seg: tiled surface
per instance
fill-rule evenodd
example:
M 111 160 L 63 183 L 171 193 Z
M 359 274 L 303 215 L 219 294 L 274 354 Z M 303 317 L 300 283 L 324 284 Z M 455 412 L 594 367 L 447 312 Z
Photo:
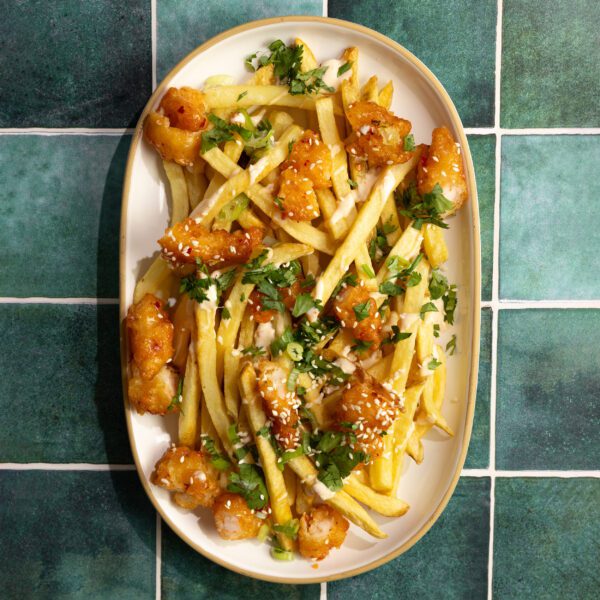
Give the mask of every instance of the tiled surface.
M 159 82 L 179 61 L 195 48 L 214 36 L 230 28 L 255 20 L 284 15 L 322 15 L 323 7 L 321 0 L 272 0 L 268 1 L 236 0 L 224 0 L 205 2 L 202 6 L 202 18 L 198 18 L 198 3 L 186 0 L 160 0 L 157 4 L 157 77 Z
M 600 411 L 598 405 L 600 358 L 597 341 L 600 336 L 600 310 L 523 310 L 501 311 L 499 321 L 496 438 L 496 467 L 503 469 L 600 469 L 599 437 L 600 423 Z
M 0 28 L 0 180 L 0 406 L 3 410 L 0 431 L 0 588 L 5 598 L 310 598 L 596 598 L 598 589 L 600 478 L 599 425 L 600 364 L 598 358 L 600 291 L 596 267 L 600 246 L 597 210 L 600 158 L 600 56 L 596 50 L 600 4 L 594 1 L 456 0 L 327 2 L 328 15 L 365 24 L 389 35 L 421 57 L 448 89 L 467 128 L 477 175 L 482 232 L 482 329 L 478 395 L 471 445 L 459 487 L 438 523 L 412 550 L 374 572 L 325 586 L 287 587 L 257 582 L 228 572 L 197 555 L 162 524 L 161 571 L 157 576 L 155 515 L 133 471 L 129 448 L 122 414 L 116 297 L 120 191 L 129 137 L 122 129 L 131 126 L 151 91 L 153 63 L 158 81 L 183 55 L 216 33 L 249 20 L 282 14 L 323 14 L 323 3 L 314 0 L 193 2 L 160 0 L 64 2 L 27 0 L 5 4 Z M 46 135 L 51 128 L 72 128 L 54 135 Z M 495 48 L 499 21 L 502 47 Z M 494 540 L 492 557 L 488 551 L 491 530 Z
M 345 0 L 329 0 L 328 5 L 329 16 L 356 22 L 384 33 L 411 51 L 429 67 L 447 89 L 456 105 L 466 127 L 486 127 L 494 124 L 494 81 L 497 2 L 493 0 L 448 0 L 441 6 L 437 0 L 398 0 L 394 2 L 383 0 L 371 0 L 360 2 L 349 2 Z
M 0 585 L 3 599 L 45 599 L 49 598 L 125 600 L 154 597 L 155 579 L 155 515 L 141 488 L 136 473 L 130 472 L 0 471 L 0 532 L 0 554 L 3 558 L 0 568 Z
M 598 225 L 596 205 L 600 192 L 600 179 L 594 175 L 600 171 L 600 136 L 583 135 L 504 136 L 502 140 L 500 269 L 500 297 L 516 299 L 600 299 L 600 289 L 597 277 L 596 260 L 589 254 L 600 247 L 600 229 Z
M 600 6 L 596 0 L 548 0 L 542 3 L 529 0 L 504 0 L 503 38 L 502 51 L 501 122 L 503 127 L 600 127 L 600 105 L 597 100 L 600 90 L 600 62 L 598 58 L 598 24 L 600 17 Z
M 551 600 L 561 598 L 596 599 L 600 588 L 600 574 L 598 570 L 598 539 L 600 535 L 600 480 L 587 478 L 570 479 L 544 478 L 540 479 L 500 479 L 496 482 L 494 557 L 494 597 L 500 599 L 530 598 Z
M 199 598 L 217 598 L 221 600 L 237 600 L 241 597 L 265 600 L 279 600 L 283 598 L 291 600 L 318 600 L 320 595 L 320 587 L 316 585 L 300 585 L 294 586 L 264 582 L 248 578 L 223 568 L 200 555 L 188 546 L 163 523 L 162 534 L 162 597 L 166 600 L 195 600 Z
M 132 126 L 151 92 L 151 29 L 149 0 L 129 0 L 125 3 L 114 0 L 24 0 L 19 2 L 3 2 L 0 23 L 0 71 L 5 82 L 10 80 L 10 85 L 4 85 L 0 97 L 0 127 L 102 127 L 115 128 Z
M 328 597 L 337 600 L 349 598 L 367 598 L 375 600 L 394 598 L 426 598 L 430 600 L 453 598 L 485 598 L 487 587 L 487 556 L 489 525 L 489 496 L 490 482 L 488 478 L 462 478 L 448 506 L 432 530 L 415 546 L 403 555 L 374 571 L 354 578 L 328 584 Z
M 0 137 L 0 244 L 3 250 L 0 265 L 0 295 L 19 297 L 43 296 L 60 297 L 118 297 L 118 246 L 122 179 L 129 145 L 129 136 L 44 136 L 16 135 Z

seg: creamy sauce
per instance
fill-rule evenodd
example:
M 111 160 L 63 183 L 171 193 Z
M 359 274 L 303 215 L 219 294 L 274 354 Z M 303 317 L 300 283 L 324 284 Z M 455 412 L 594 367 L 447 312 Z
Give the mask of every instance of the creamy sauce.
M 401 331 L 407 331 L 420 317 L 420 313 L 401 313 L 399 316 L 400 327 Z
M 250 185 L 252 185 L 258 180 L 261 175 L 262 171 L 264 170 L 268 163 L 268 157 L 263 157 L 257 162 L 249 167 L 248 171 L 250 179 Z
M 204 301 L 200 303 L 200 307 L 205 310 L 217 310 L 217 288 L 216 284 L 212 284 L 208 289 L 206 293 L 207 297 Z
M 372 188 L 380 174 L 379 169 L 371 168 L 357 181 L 358 185 L 356 192 L 358 202 L 364 202 L 368 197 L 371 192 Z
M 385 200 L 394 190 L 397 187 L 398 183 L 396 178 L 391 170 L 388 170 L 385 174 L 382 182 L 381 189 L 381 194 Z
M 444 319 L 444 312 L 443 301 L 440 297 L 439 299 L 433 300 L 432 303 L 436 306 L 437 312 L 432 311 L 425 314 L 425 323 L 439 324 L 441 331 L 445 324 Z
M 332 215 L 330 219 L 332 223 L 336 223 L 341 220 L 347 217 L 355 206 L 357 196 L 355 192 L 351 191 L 350 193 L 343 197 L 340 201 L 336 209 Z
M 340 67 L 345 64 L 346 61 L 342 61 L 338 59 L 331 59 L 322 63 L 320 67 L 327 67 L 327 68 L 322 78 L 326 85 L 337 89 L 341 82 L 350 78 L 352 74 L 352 69 L 349 69 L 338 77 L 337 73 Z
M 260 323 L 257 328 L 255 334 L 255 345 L 260 348 L 267 350 L 276 337 L 276 332 L 271 322 L 265 323 Z
M 314 296 L 315 300 L 322 300 L 324 291 L 324 284 L 323 282 L 320 278 L 317 282 L 314 293 Z
M 335 360 L 333 364 L 337 365 L 345 374 L 352 374 L 357 369 L 356 365 L 346 358 L 340 357 Z
M 313 322 L 317 320 L 319 316 L 319 309 L 315 307 L 312 307 L 307 313 L 307 317 L 309 321 L 309 322 Z
M 334 497 L 335 493 L 328 488 L 325 484 L 318 480 L 316 480 L 313 485 L 313 491 L 319 496 L 322 501 L 326 501 Z

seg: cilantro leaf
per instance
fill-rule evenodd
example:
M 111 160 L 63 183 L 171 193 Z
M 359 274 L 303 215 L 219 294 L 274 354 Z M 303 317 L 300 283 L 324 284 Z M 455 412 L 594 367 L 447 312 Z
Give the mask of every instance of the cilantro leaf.
M 227 486 L 228 491 L 240 494 L 246 501 L 250 509 L 259 510 L 265 507 L 269 501 L 269 497 L 262 473 L 258 466 L 251 464 L 244 463 L 239 465 L 239 473 L 231 472 L 228 477 L 229 482 Z
M 454 324 L 454 315 L 457 304 L 457 296 L 456 285 L 451 284 L 443 298 L 444 310 L 445 314 L 443 319 L 451 325 Z
M 427 368 L 430 370 L 434 370 L 441 365 L 441 361 L 440 363 L 436 358 L 432 358 L 430 362 L 428 363 Z
M 228 470 L 231 466 L 230 461 L 222 454 L 217 451 L 214 440 L 209 435 L 203 435 L 201 439 L 202 447 L 210 457 L 211 464 L 218 470 Z
M 349 178 L 347 181 L 351 189 L 354 190 L 358 188 L 358 183 L 355 181 Z
M 446 350 L 450 356 L 454 355 L 456 351 L 456 343 L 457 339 L 456 334 L 453 334 L 452 338 L 450 339 L 446 345 Z
M 449 287 L 448 281 L 446 277 L 437 270 L 435 268 L 432 272 L 431 278 L 429 284 L 429 289 L 431 297 L 434 300 L 441 298 L 447 291 Z
M 358 304 L 353 307 L 353 310 L 357 319 L 359 322 L 369 317 L 371 304 L 370 300 Z
M 423 319 L 426 312 L 437 312 L 438 310 L 434 303 L 430 302 L 426 302 L 428 303 L 423 304 L 420 310 L 420 318 Z
M 432 191 L 419 196 L 413 183 L 403 192 L 402 201 L 405 207 L 399 213 L 413 220 L 413 227 L 419 230 L 424 223 L 430 223 L 445 229 L 449 228 L 442 219 L 442 215 L 453 207 L 453 203 L 444 196 L 440 185 L 436 183 Z
M 356 342 L 351 348 L 351 350 L 357 353 L 362 353 L 369 349 L 373 344 L 374 343 L 370 341 L 358 340 L 353 340 Z
M 242 350 L 242 354 L 256 357 L 257 356 L 261 356 L 266 354 L 266 351 L 262 348 L 252 345 Z
M 351 273 L 348 273 L 342 277 L 334 289 L 332 293 L 333 297 L 337 296 L 339 292 L 343 287 L 348 286 L 356 287 L 358 284 L 358 279 L 356 275 Z
M 276 524 L 273 525 L 273 530 L 278 533 L 285 535 L 291 539 L 296 539 L 298 534 L 299 528 L 299 523 L 298 519 L 291 519 L 284 524 L 280 525 Z
M 399 327 L 393 324 L 392 329 L 392 334 L 387 338 L 382 341 L 382 344 L 397 343 L 405 339 L 408 339 L 412 334 L 409 332 L 401 332 Z
M 182 395 L 184 378 L 182 376 L 179 380 L 177 388 L 176 393 L 171 400 L 167 408 L 168 412 L 176 407 L 180 406 L 183 399 Z
M 311 295 L 306 293 L 302 293 L 296 297 L 295 305 L 292 311 L 292 316 L 296 318 L 299 317 L 308 312 L 313 308 L 318 308 L 320 311 L 322 308 L 322 303 L 319 301 L 314 299 Z

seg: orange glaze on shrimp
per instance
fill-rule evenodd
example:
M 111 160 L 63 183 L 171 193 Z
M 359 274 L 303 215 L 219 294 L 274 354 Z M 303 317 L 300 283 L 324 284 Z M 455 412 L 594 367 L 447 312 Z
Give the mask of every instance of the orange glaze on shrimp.
M 367 288 L 362 285 L 356 286 L 347 286 L 341 290 L 335 298 L 333 306 L 334 314 L 344 329 L 348 330 L 356 340 L 371 344 L 365 351 L 371 353 L 379 348 L 382 340 L 382 320 L 375 301 L 371 296 Z M 362 313 L 366 314 L 365 318 L 358 320 Z
M 238 494 L 227 492 L 223 492 L 216 499 L 212 507 L 216 528 L 221 538 L 228 540 L 238 540 L 252 538 L 256 537 L 263 522 L 255 515 L 254 511 L 249 508 L 244 498 Z
M 346 144 L 347 151 L 354 156 L 366 158 L 370 167 L 382 166 L 407 162 L 413 155 L 413 151 L 404 151 L 404 139 L 410 132 L 412 127 L 410 121 L 398 117 L 383 107 L 369 101 L 361 101 L 351 104 L 346 113 L 353 131 Z
M 175 162 L 183 166 L 191 166 L 198 160 L 201 142 L 201 130 L 206 129 L 207 123 L 205 112 L 204 96 L 200 91 L 186 87 L 169 89 L 161 101 L 158 112 L 150 112 L 144 123 L 144 138 L 155 147 L 163 159 Z
M 344 391 L 334 414 L 334 422 L 340 423 L 344 422 L 358 425 L 354 432 L 358 441 L 351 446 L 356 450 L 362 451 L 370 455 L 372 459 L 380 456 L 383 449 L 383 432 L 387 432 L 398 416 L 401 406 L 399 398 L 391 393 L 374 379 L 361 369 L 357 369 L 350 379 Z
M 143 378 L 150 381 L 172 357 L 174 352 L 173 343 L 174 328 L 164 307 L 164 303 L 154 295 L 147 293 L 138 303 L 130 306 L 126 319 L 126 325 L 130 348 L 133 356 L 133 360 Z
M 218 481 L 218 472 L 206 459 L 202 453 L 191 449 L 185 446 L 170 447 L 156 464 L 155 469 L 151 476 L 151 482 L 168 490 L 177 492 L 174 497 L 175 502 L 184 508 L 191 509 L 201 506 L 211 508 L 221 491 Z
M 327 556 L 332 548 L 338 548 L 343 544 L 350 524 L 338 511 L 326 504 L 321 504 L 302 514 L 298 535 L 299 551 L 303 557 L 315 560 L 322 560 Z
M 467 199 L 468 193 L 462 159 L 459 146 L 454 140 L 448 128 L 444 126 L 434 129 L 432 133 L 432 143 L 428 151 L 424 152 L 418 166 L 417 179 L 417 190 L 421 195 L 432 191 L 436 183 L 441 186 L 444 196 L 454 204 L 450 214 L 456 212 Z
M 272 362 L 264 360 L 258 364 L 258 387 L 268 417 L 271 423 L 274 437 L 281 447 L 287 450 L 295 449 L 300 442 L 298 409 L 301 403 L 295 393 L 287 391 L 287 373 L 283 368 Z
M 205 227 L 197 222 L 195 218 L 190 217 L 165 230 L 165 235 L 157 242 L 161 245 L 163 257 L 173 266 L 178 267 L 190 264 L 195 264 L 196 259 L 200 259 L 207 265 L 211 267 L 220 267 L 244 263 L 248 260 L 254 249 L 261 244 L 264 233 L 263 229 L 256 227 L 252 227 L 246 230 L 239 230 L 232 233 L 222 230 L 210 231 Z
M 278 195 L 282 202 L 282 214 L 284 218 L 288 218 L 298 221 L 308 221 L 318 217 L 320 213 L 316 195 L 314 190 L 331 187 L 331 173 L 332 167 L 331 154 L 327 146 L 321 141 L 319 136 L 310 130 L 306 130 L 303 135 L 293 146 L 289 157 L 282 167 L 280 188 Z

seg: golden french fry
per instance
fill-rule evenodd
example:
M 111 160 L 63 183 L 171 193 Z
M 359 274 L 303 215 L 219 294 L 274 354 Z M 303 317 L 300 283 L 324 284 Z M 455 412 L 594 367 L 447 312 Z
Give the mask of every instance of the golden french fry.
M 379 92 L 379 96 L 378 103 L 385 108 L 389 110 L 392 102 L 393 94 L 393 82 L 390 80 Z
M 363 87 L 361 93 L 361 99 L 367 101 L 373 102 L 379 104 L 378 80 L 377 76 L 372 76 Z
M 194 342 L 192 340 L 188 351 L 181 401 L 178 427 L 179 431 L 179 444 L 193 448 L 195 444 L 197 436 L 197 427 L 201 393 L 197 366 Z
M 363 483 L 352 473 L 345 482 L 343 490 L 351 496 L 382 515 L 392 517 L 398 517 L 403 515 L 409 510 L 409 505 L 404 501 L 394 497 L 377 493 L 367 485 Z
M 183 167 L 173 162 L 167 161 L 163 161 L 163 166 L 170 185 L 170 193 L 172 205 L 171 210 L 171 226 L 181 221 L 187 217 L 189 213 L 189 207 L 188 190 Z
M 443 231 L 439 226 L 428 224 L 423 227 L 423 243 L 425 251 L 432 268 L 437 268 L 448 260 L 448 250 L 444 238 Z

